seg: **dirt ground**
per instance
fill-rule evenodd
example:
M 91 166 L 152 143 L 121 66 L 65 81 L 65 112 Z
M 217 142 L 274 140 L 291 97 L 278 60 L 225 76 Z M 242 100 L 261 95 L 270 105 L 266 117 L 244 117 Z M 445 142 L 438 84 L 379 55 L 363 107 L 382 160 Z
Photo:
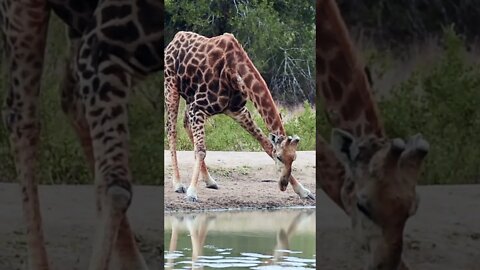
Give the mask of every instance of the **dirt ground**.
M 480 185 L 466 185 L 464 186 L 422 186 L 418 188 L 421 200 L 417 214 L 408 222 L 405 234 L 404 257 L 413 270 L 480 270 Z M 217 180 L 220 186 L 220 190 L 210 190 L 203 187 L 199 188 L 199 204 L 186 204 L 182 195 L 173 192 L 169 184 L 166 189 L 165 210 L 205 208 L 270 207 L 277 206 L 309 205 L 313 203 L 298 198 L 290 188 L 285 193 L 278 190 L 273 163 L 264 153 L 253 153 L 246 158 L 232 153 L 215 155 L 210 152 L 207 156 L 207 162 L 212 168 L 211 173 Z M 74 270 L 87 269 L 95 226 L 94 190 L 92 186 L 40 186 L 39 191 L 42 204 L 43 220 L 46 235 L 47 247 L 54 270 Z M 316 212 L 317 244 L 317 261 L 318 269 L 327 270 L 360 270 L 362 266 L 362 254 L 354 244 L 349 222 L 346 216 L 321 190 L 317 190 Z M 133 202 L 128 212 L 132 226 L 140 243 L 141 250 L 152 270 L 162 269 L 163 217 L 162 205 L 164 192 L 163 187 L 145 186 L 135 186 Z M 21 207 L 20 189 L 17 184 L 0 183 L 0 269 L 10 270 L 25 269 L 26 250 L 25 235 Z M 314 191 L 314 164 L 313 153 L 299 153 L 296 163 L 295 176 L 310 189 Z M 194 157 L 189 153 L 182 153 L 180 160 L 182 168 L 182 179 L 188 179 L 188 164 Z M 265 182 L 261 180 L 275 180 Z
M 430 186 L 418 188 L 421 200 L 418 212 L 409 222 L 406 229 L 405 258 L 413 270 L 478 270 L 480 262 L 480 185 L 471 186 Z M 41 186 L 39 190 L 42 202 L 43 218 L 48 250 L 54 270 L 74 270 L 87 269 L 93 237 L 95 221 L 93 188 L 89 186 Z M 323 270 L 360 270 L 362 265 L 361 254 L 354 246 L 348 218 L 321 191 L 317 191 L 317 266 Z M 141 242 L 141 249 L 151 269 L 156 270 L 161 268 L 162 253 L 160 247 L 163 240 L 162 188 L 150 186 L 135 186 L 133 202 L 128 212 L 133 228 Z M 0 184 L 0 269 L 11 270 L 26 269 L 24 264 L 26 253 L 25 238 L 18 184 Z
M 465 185 L 463 186 L 421 186 L 417 188 L 421 201 L 416 215 L 408 220 L 404 240 L 404 258 L 411 270 L 480 270 L 480 185 Z M 352 240 L 353 236 L 347 216 L 327 198 L 322 191 L 318 191 L 316 212 L 317 242 L 317 268 L 324 270 L 361 270 L 362 262 L 362 254 Z
M 198 203 L 193 203 L 186 201 L 185 194 L 174 193 L 171 181 L 172 174 L 170 152 L 165 151 L 165 211 L 199 210 L 214 209 L 257 208 L 291 207 L 296 206 L 314 206 L 316 201 L 302 199 L 294 192 L 290 185 L 285 192 L 280 191 L 278 185 L 279 174 L 276 170 L 274 161 L 264 152 L 231 152 L 207 151 L 206 163 L 211 175 L 217 182 L 219 186 L 218 190 L 207 189 L 204 183 L 199 183 L 198 190 Z M 293 174 L 306 188 L 315 193 L 315 151 L 302 151 L 297 153 L 297 158 L 294 164 Z M 194 160 L 193 152 L 189 151 L 177 151 L 181 179 L 187 188 L 189 184 Z

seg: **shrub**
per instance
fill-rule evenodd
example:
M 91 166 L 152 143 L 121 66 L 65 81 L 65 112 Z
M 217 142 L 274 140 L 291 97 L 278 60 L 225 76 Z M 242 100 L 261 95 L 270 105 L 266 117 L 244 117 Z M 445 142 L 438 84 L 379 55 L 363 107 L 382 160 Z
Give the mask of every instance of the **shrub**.
M 450 27 L 445 29 L 444 43 L 445 50 L 443 55 L 435 65 L 427 68 L 418 68 L 410 78 L 393 89 L 391 97 L 380 102 L 380 106 L 386 127 L 387 133 L 391 137 L 404 137 L 420 131 L 431 144 L 431 150 L 426 160 L 425 175 L 422 179 L 423 184 L 472 183 L 479 182 L 480 170 L 478 163 L 480 144 L 480 84 L 480 66 L 476 64 L 468 64 L 466 60 L 466 52 L 463 40 Z

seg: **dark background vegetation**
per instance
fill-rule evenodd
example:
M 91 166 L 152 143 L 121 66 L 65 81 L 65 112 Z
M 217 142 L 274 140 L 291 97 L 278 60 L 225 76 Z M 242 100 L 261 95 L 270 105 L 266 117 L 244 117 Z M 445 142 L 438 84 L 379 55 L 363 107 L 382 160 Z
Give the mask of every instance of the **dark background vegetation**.
M 421 131 L 431 143 L 432 148 L 428 158 L 422 183 L 480 183 L 479 153 L 480 145 L 480 52 L 477 44 L 479 27 L 480 1 L 470 0 L 406 0 L 402 1 L 370 0 L 357 1 L 337 0 L 361 56 L 372 72 L 374 91 L 389 135 L 404 137 Z M 288 132 L 301 134 L 301 150 L 311 149 L 314 139 L 315 115 L 309 107 L 313 100 L 314 20 L 314 1 L 280 1 L 241 0 L 207 1 L 166 0 L 166 45 L 177 30 L 191 30 L 209 36 L 231 32 L 240 40 L 269 85 L 277 101 L 291 108 L 295 104 L 304 109 L 297 113 L 282 108 Z M 42 88 L 42 144 L 40 154 L 40 180 L 44 183 L 91 183 L 92 179 L 86 168 L 82 152 L 72 130 L 60 109 L 58 87 L 63 68 L 63 58 L 67 50 L 63 25 L 54 16 L 50 26 L 48 46 Z M 131 160 L 134 179 L 137 183 L 154 184 L 163 183 L 163 142 L 164 127 L 162 122 L 163 104 L 163 74 L 156 74 L 135 89 L 130 108 Z M 243 133 L 237 133 L 237 126 L 228 119 L 220 118 L 207 124 L 207 145 L 210 150 L 258 150 L 258 144 Z M 14 181 L 14 167 L 9 151 L 7 134 L 4 128 L 0 126 L 0 181 Z M 320 132 L 328 139 L 328 127 L 323 113 L 319 113 Z M 180 134 L 181 149 L 191 149 L 188 139 Z M 0 76 L 1 98 L 5 95 L 5 75 Z M 222 138 L 221 130 L 229 130 L 240 143 L 235 143 L 230 135 Z
M 413 42 L 423 41 L 432 37 L 437 36 L 443 32 L 444 26 L 454 24 L 457 32 L 465 36 L 468 43 L 478 40 L 479 27 L 480 23 L 480 3 L 476 0 L 403 0 L 399 1 L 377 0 L 364 0 L 360 1 L 338 0 L 337 1 L 347 23 L 351 27 L 353 31 L 361 31 L 372 38 L 375 42 L 385 48 L 392 47 L 398 48 Z
M 361 56 L 371 71 L 373 79 L 373 91 L 378 102 L 387 133 L 391 137 L 405 137 L 420 132 L 430 141 L 431 148 L 421 180 L 421 184 L 445 184 L 480 183 L 480 135 L 480 56 L 478 44 L 480 16 L 480 1 L 466 0 L 407 0 L 401 1 L 369 0 L 357 1 L 337 0 Z M 328 126 L 325 121 L 319 117 L 321 133 L 328 138 Z
M 315 0 L 306 1 L 284 0 L 273 1 L 269 0 L 227 0 L 222 1 L 200 0 L 196 1 L 184 0 L 171 1 L 166 0 L 166 44 L 172 39 L 175 33 L 181 30 L 186 31 L 192 31 L 209 37 L 223 34 L 224 32 L 232 33 L 244 47 L 255 65 L 267 82 L 275 100 L 279 103 L 286 105 L 294 105 L 307 101 L 314 105 L 314 90 L 315 80 L 314 75 L 315 13 Z

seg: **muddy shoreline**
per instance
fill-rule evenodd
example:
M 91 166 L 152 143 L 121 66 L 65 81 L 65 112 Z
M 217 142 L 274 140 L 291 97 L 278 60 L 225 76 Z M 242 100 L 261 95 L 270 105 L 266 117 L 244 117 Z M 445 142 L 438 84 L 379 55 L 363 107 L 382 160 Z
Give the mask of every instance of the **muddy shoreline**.
M 275 178 L 275 173 L 272 163 L 264 153 L 256 153 L 235 161 L 236 155 L 220 156 L 206 162 L 223 169 L 213 169 L 220 186 L 220 190 L 210 190 L 200 186 L 198 207 L 179 207 L 186 203 L 182 195 L 173 192 L 168 181 L 165 189 L 159 186 L 134 186 L 134 197 L 128 213 L 132 227 L 139 241 L 141 249 L 151 270 L 163 269 L 164 225 L 164 211 L 169 215 L 187 211 L 217 211 L 228 212 L 227 208 L 250 207 L 249 212 L 263 208 L 315 207 L 315 202 L 301 200 L 290 188 L 285 192 L 279 192 Z M 480 206 L 480 185 L 457 185 L 453 186 L 420 186 L 417 190 L 421 199 L 417 214 L 409 220 L 405 231 L 404 256 L 411 269 L 434 270 L 477 270 L 480 262 L 480 217 L 477 213 Z M 90 185 L 75 186 L 63 185 L 39 187 L 45 235 L 49 255 L 53 270 L 72 270 L 87 269 L 91 253 L 96 221 L 94 191 L 94 187 Z M 317 260 L 324 270 L 335 270 L 360 269 L 363 265 L 362 254 L 354 243 L 349 218 L 320 190 L 315 190 L 314 181 L 314 163 L 303 164 L 301 160 L 310 160 L 305 156 L 298 156 L 294 174 L 307 187 L 316 193 L 316 239 Z M 0 183 L 0 269 L 25 269 L 26 254 L 25 229 L 21 206 L 20 187 L 15 183 Z M 188 166 L 184 170 L 183 179 L 188 179 Z M 262 182 L 262 180 L 275 180 L 272 182 Z
M 420 186 L 418 190 L 421 200 L 417 214 L 408 222 L 405 233 L 404 256 L 411 269 L 434 270 L 477 270 L 480 256 L 480 216 L 477 215 L 480 203 L 480 185 L 467 185 L 463 186 Z M 95 224 L 94 190 L 92 186 L 40 186 L 39 190 L 42 201 L 43 219 L 49 255 L 54 270 L 73 270 L 86 269 L 91 253 Z M 322 263 L 322 269 L 362 269 L 362 255 L 354 245 L 349 221 L 345 214 L 321 191 L 317 190 L 316 222 L 317 244 L 317 261 Z M 162 209 L 163 188 L 152 186 L 134 186 L 135 196 L 128 213 L 133 228 L 140 242 L 141 249 L 151 270 L 163 269 L 163 253 L 161 249 L 164 242 L 163 235 L 164 217 Z M 18 184 L 0 183 L 0 249 L 0 269 L 25 269 L 26 252 L 25 235 Z
M 273 160 L 265 152 L 231 152 L 211 151 L 207 153 L 206 161 L 210 174 L 217 182 L 219 186 L 218 190 L 207 189 L 204 183 L 199 183 L 198 190 L 199 201 L 195 204 L 187 201 L 184 194 L 174 193 L 171 181 L 172 170 L 169 151 L 165 151 L 165 212 L 178 211 L 191 211 L 221 209 L 273 209 L 287 207 L 308 207 L 315 206 L 315 201 L 301 198 L 296 194 L 290 186 L 283 192 L 279 190 L 277 181 L 278 173 Z M 294 164 L 293 175 L 308 189 L 315 194 L 315 151 L 300 151 Z M 183 183 L 188 187 L 194 160 L 192 151 L 177 151 L 180 174 Z

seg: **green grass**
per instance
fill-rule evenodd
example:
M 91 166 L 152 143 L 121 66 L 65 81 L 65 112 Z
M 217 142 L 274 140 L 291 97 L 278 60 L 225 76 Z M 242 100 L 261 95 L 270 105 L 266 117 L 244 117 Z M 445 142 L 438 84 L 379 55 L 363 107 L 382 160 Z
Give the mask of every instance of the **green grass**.
M 205 126 L 207 151 L 263 151 L 258 141 L 254 138 L 237 123 L 228 116 L 221 114 L 209 118 Z M 281 113 L 284 119 L 285 128 L 288 135 L 298 135 L 301 139 L 298 150 L 302 151 L 307 150 L 315 151 L 315 110 L 311 108 L 308 104 L 304 104 L 303 108 L 295 110 L 280 109 Z M 183 119 L 185 108 L 183 100 L 180 106 L 177 122 L 177 150 L 192 150 L 193 146 L 183 126 Z M 261 117 L 250 102 L 246 104 L 252 114 L 255 122 L 261 127 L 265 134 L 268 134 L 268 130 Z M 168 147 L 168 140 L 165 136 L 164 141 L 166 150 Z

